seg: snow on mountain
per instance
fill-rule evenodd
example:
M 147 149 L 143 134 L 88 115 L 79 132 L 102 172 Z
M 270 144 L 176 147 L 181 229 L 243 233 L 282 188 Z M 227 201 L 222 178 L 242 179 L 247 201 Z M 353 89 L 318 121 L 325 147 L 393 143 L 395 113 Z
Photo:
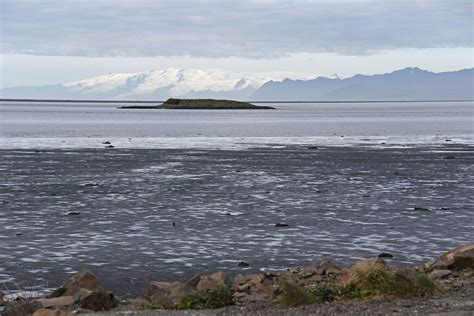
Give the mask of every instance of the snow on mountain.
M 117 74 L 113 73 L 88 79 L 71 82 L 61 85 L 72 92 L 83 94 L 85 98 L 89 95 L 109 95 L 115 92 L 115 98 L 122 99 L 131 99 L 153 94 L 161 89 L 165 89 L 170 97 L 180 97 L 190 93 L 203 92 L 226 92 L 243 90 L 247 89 L 256 90 L 262 86 L 265 82 L 272 80 L 278 81 L 286 78 L 299 79 L 308 79 L 312 77 L 288 72 L 275 72 L 255 74 L 250 74 L 235 72 L 227 72 L 219 70 L 213 70 L 207 71 L 196 69 L 180 69 L 170 68 L 168 69 L 137 73 L 131 73 Z

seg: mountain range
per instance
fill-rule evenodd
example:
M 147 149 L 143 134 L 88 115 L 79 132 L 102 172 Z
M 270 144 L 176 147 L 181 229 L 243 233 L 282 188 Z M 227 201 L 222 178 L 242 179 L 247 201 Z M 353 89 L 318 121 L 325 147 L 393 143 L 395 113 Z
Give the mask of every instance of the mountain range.
M 13 87 L 0 90 L 0 98 L 43 99 L 118 100 L 164 100 L 170 97 L 189 98 L 210 98 L 261 101 L 340 101 L 436 100 L 472 100 L 474 88 L 474 68 L 455 71 L 435 73 L 417 68 L 407 68 L 384 74 L 372 75 L 357 75 L 343 79 L 336 76 L 311 78 L 287 73 L 272 73 L 250 74 L 216 71 L 208 71 L 193 69 L 187 70 L 170 68 L 170 69 L 124 74 L 110 74 L 83 80 L 56 85 Z

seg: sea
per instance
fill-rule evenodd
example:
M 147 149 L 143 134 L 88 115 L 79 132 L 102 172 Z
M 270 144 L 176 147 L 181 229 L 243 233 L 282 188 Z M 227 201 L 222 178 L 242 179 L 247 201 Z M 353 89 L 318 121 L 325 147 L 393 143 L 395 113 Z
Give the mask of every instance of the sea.
M 264 145 L 308 144 L 351 145 L 361 143 L 379 144 L 388 142 L 421 144 L 437 142 L 441 139 L 452 138 L 464 143 L 472 143 L 474 127 L 474 102 L 411 102 L 389 103 L 321 103 L 292 104 L 288 103 L 270 104 L 276 110 L 213 110 L 117 109 L 124 104 L 78 103 L 0 102 L 0 148 L 100 148 L 107 141 L 120 148 L 217 148 L 238 149 Z
M 16 295 L 39 295 L 57 287 L 80 269 L 96 273 L 106 288 L 122 298 L 138 296 L 150 281 L 186 280 L 194 275 L 222 270 L 229 274 L 283 271 L 294 266 L 309 266 L 326 257 L 341 265 L 349 265 L 360 259 L 390 253 L 389 265 L 411 266 L 434 259 L 450 248 L 474 241 L 474 138 L 474 102 L 339 103 L 271 104 L 275 110 L 204 110 L 118 109 L 122 104 L 98 103 L 0 102 L 0 289 L 12 298 Z M 243 260 L 248 266 L 238 265 Z

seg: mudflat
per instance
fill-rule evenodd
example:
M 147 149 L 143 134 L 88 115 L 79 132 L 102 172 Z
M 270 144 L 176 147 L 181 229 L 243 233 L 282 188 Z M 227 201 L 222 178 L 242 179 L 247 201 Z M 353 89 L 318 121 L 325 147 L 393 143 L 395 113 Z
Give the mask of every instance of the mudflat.
M 119 296 L 133 297 L 151 280 L 182 280 L 195 274 L 223 270 L 231 274 L 271 270 L 283 270 L 296 265 L 311 265 L 326 256 L 340 264 L 352 264 L 356 259 L 387 253 L 394 257 L 386 260 L 393 265 L 411 265 L 427 261 L 453 247 L 472 241 L 474 201 L 472 194 L 474 175 L 474 146 L 447 143 L 438 145 L 372 147 L 368 146 L 332 147 L 289 146 L 276 148 L 267 147 L 244 150 L 143 149 L 108 148 L 104 149 L 0 150 L 0 241 L 0 284 L 10 290 L 18 283 L 23 287 L 54 288 L 72 274 L 84 268 L 99 275 L 105 286 Z M 242 260 L 250 266 L 238 265 Z

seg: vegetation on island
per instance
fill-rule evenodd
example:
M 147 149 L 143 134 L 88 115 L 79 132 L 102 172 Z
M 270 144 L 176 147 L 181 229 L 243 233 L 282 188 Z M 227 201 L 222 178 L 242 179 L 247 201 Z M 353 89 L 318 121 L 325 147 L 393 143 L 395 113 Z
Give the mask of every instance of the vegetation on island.
M 274 109 L 273 107 L 267 106 L 257 106 L 247 102 L 228 100 L 204 99 L 182 99 L 170 98 L 160 105 L 148 106 L 150 105 L 140 105 L 122 106 L 117 109 L 222 109 L 246 109 Z
M 230 100 L 203 99 L 182 99 L 170 98 L 157 108 L 172 109 L 275 109 L 268 106 L 258 106 L 245 102 Z

